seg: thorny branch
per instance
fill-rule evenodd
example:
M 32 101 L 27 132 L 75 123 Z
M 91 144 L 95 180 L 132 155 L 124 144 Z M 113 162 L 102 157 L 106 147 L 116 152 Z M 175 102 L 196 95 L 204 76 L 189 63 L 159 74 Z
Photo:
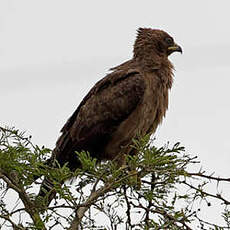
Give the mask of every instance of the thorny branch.
M 194 176 L 201 177 L 211 180 L 215 180 L 219 182 L 222 182 L 220 181 L 225 182 L 223 181 L 227 182 L 230 182 L 230 178 L 225 178 L 217 177 L 206 175 L 205 176 L 205 172 L 200 172 L 196 173 L 188 173 L 189 176 Z

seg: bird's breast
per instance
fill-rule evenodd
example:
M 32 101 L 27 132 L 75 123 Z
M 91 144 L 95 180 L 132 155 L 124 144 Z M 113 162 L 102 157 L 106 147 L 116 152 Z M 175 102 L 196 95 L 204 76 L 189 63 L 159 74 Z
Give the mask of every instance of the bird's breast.
M 122 122 L 112 136 L 111 140 L 105 149 L 105 155 L 110 156 L 107 158 L 112 159 L 118 156 L 121 152 L 128 154 L 131 148 L 129 146 L 134 138 L 141 137 L 145 135 L 154 133 L 157 127 L 161 122 L 164 116 L 168 106 L 168 88 L 162 84 L 156 76 L 146 75 L 145 80 L 146 88 L 143 97 L 141 101 L 137 106 L 135 110 L 131 113 L 127 119 Z

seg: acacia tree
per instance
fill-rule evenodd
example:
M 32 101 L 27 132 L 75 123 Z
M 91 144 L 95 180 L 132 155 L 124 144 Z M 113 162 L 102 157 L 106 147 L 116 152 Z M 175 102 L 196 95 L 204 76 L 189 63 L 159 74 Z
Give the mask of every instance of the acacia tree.
M 230 182 L 230 178 L 222 178 L 207 174 L 201 170 L 197 172 L 189 172 L 188 168 L 199 163 L 196 158 L 186 153 L 184 148 L 178 143 L 171 147 L 167 144 L 163 147 L 158 148 L 154 146 L 148 137 L 133 142 L 133 148 L 138 149 L 138 155 L 133 157 L 127 156 L 127 166 L 119 168 L 111 161 L 99 163 L 86 152 L 76 153 L 81 161 L 83 167 L 73 172 L 68 169 L 68 165 L 60 166 L 56 163 L 57 167 L 53 168 L 46 164 L 46 159 L 50 157 L 51 151 L 47 148 L 34 145 L 31 141 L 31 137 L 13 128 L 0 128 L 0 191 L 1 196 L 0 207 L 0 223 L 1 229 L 13 229 L 17 230 L 34 229 L 107 229 L 195 229 L 230 229 L 230 213 L 228 209 L 230 202 L 219 193 L 209 193 L 206 187 L 211 183 L 217 182 L 218 186 L 221 182 Z M 225 221 L 225 226 L 220 226 L 201 219 L 199 206 L 200 202 L 206 202 L 209 206 L 216 199 L 223 208 L 222 215 Z M 49 194 L 44 197 L 38 197 L 38 190 L 44 177 L 48 177 L 54 185 L 57 195 L 48 208 L 45 204 Z M 68 181 L 62 186 L 63 179 Z

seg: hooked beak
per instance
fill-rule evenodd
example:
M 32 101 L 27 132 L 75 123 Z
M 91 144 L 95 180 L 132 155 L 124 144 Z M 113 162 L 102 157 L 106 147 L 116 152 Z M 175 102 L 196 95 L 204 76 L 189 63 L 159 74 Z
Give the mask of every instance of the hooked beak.
M 180 52 L 182 55 L 182 48 L 178 45 L 175 43 L 173 44 L 175 45 L 168 47 L 168 51 L 170 55 L 172 53 L 175 52 Z

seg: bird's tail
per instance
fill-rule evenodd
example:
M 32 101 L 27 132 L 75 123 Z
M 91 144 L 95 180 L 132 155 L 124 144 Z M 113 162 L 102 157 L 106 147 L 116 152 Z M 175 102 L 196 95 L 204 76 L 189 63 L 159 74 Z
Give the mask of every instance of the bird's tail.
M 74 149 L 70 148 L 65 148 L 64 151 L 60 151 L 60 149 L 56 146 L 57 147 L 53 150 L 51 159 L 48 160 L 46 165 L 53 168 L 57 168 L 61 166 L 61 167 L 67 163 L 67 167 L 72 171 L 76 170 L 75 169 L 80 167 L 80 162 L 77 158 L 77 154 L 74 154 Z M 49 176 L 45 176 L 45 177 L 40 187 L 40 190 L 37 197 L 37 200 L 39 200 L 43 207 L 48 207 L 51 202 L 55 197 L 57 193 L 57 192 L 54 185 L 54 181 Z M 73 160 L 69 162 L 68 159 L 65 159 L 65 156 L 71 156 L 69 155 L 73 154 L 74 160 Z M 62 186 L 63 185 L 65 181 L 59 181 L 58 179 L 58 186 Z M 71 162 L 74 162 L 74 167 L 72 166 Z
M 81 164 L 75 152 L 79 150 L 74 143 L 73 143 L 69 133 L 63 133 L 59 138 L 54 149 L 52 153 L 51 159 L 47 160 L 47 165 L 53 168 L 57 168 L 61 166 L 61 167 L 67 163 L 67 168 L 68 166 L 71 171 L 77 170 L 76 169 L 81 167 Z M 55 197 L 57 192 L 56 191 L 53 182 L 53 180 L 46 176 L 43 181 L 41 185 L 38 197 L 42 198 L 44 202 L 42 203 L 47 207 L 48 207 L 50 203 L 54 198 Z M 64 184 L 64 180 L 58 183 L 61 185 Z
M 57 193 L 54 186 L 53 182 L 47 177 L 45 177 L 41 185 L 40 190 L 38 196 L 37 196 L 40 201 L 41 199 L 42 205 L 42 206 L 47 207 L 48 207 L 51 202 L 55 197 Z M 60 187 L 64 182 L 64 181 L 60 183 Z
M 39 192 L 36 199 L 42 207 L 48 207 L 51 202 L 55 197 L 57 193 L 55 189 L 55 187 L 53 181 L 49 176 L 45 176 L 41 184 Z M 56 160 L 57 148 L 56 148 L 52 151 L 52 155 L 51 158 L 46 161 L 46 166 L 54 168 L 57 168 Z M 60 181 L 60 187 L 64 182 L 63 180 L 61 183 Z

